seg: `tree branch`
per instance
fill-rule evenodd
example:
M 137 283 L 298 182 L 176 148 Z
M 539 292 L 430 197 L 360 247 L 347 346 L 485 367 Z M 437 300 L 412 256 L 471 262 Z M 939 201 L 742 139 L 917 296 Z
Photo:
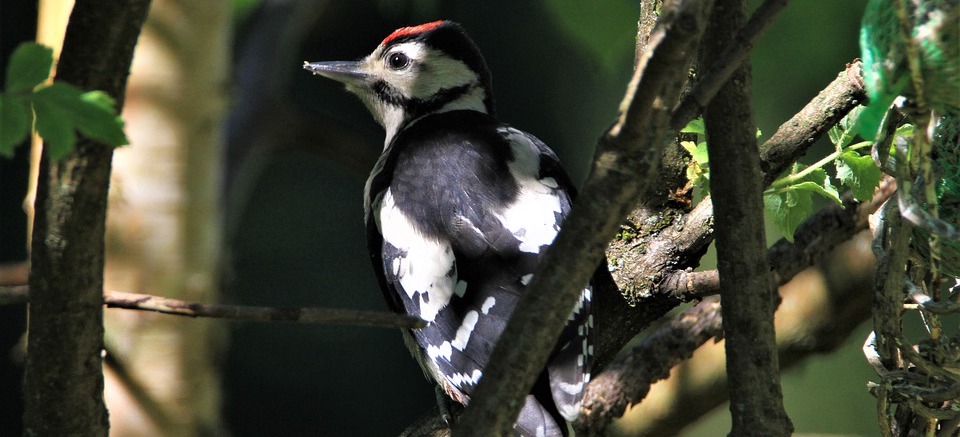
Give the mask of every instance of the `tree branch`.
M 778 349 L 782 369 L 794 367 L 817 354 L 828 353 L 849 342 L 850 338 L 869 316 L 870 294 L 863 292 L 863 285 L 871 279 L 874 265 L 869 246 L 869 237 L 864 231 L 852 240 L 847 241 L 812 268 L 804 271 L 779 290 L 784 299 L 777 313 Z M 722 355 L 725 344 L 708 339 L 688 360 L 670 370 L 671 376 L 666 380 L 653 385 L 642 403 L 631 408 L 628 419 L 618 426 L 623 434 L 653 436 L 682 433 L 682 429 L 729 400 L 724 366 L 718 366 L 717 361 Z M 721 334 L 721 319 L 710 320 L 710 330 Z
M 74 151 L 58 162 L 51 162 L 47 153 L 41 159 L 35 209 L 30 284 L 34 294 L 29 308 L 28 355 L 24 372 L 24 435 L 74 435 L 107 436 L 109 427 L 107 411 L 103 401 L 103 378 L 101 352 L 103 348 L 102 301 L 106 204 L 113 148 L 86 138 L 79 138 Z M 67 27 L 55 80 L 70 83 L 84 90 L 100 89 L 114 98 L 119 112 L 122 107 L 133 50 L 148 10 L 149 0 L 132 0 L 120 2 L 76 0 Z
M 279 321 L 326 325 L 376 327 L 415 329 L 424 327 L 424 321 L 415 317 L 387 312 L 326 308 L 288 308 L 206 304 L 143 294 L 114 291 L 105 291 L 103 300 L 106 307 L 155 312 L 166 314 L 191 317 L 216 318 L 240 321 L 274 322 Z M 29 288 L 25 286 L 0 287 L 0 305 L 28 302 L 29 298 Z
M 543 339 L 557 338 L 583 286 L 594 272 L 608 242 L 635 201 L 640 190 L 655 174 L 668 131 L 669 114 L 676 101 L 712 1 L 679 0 L 664 6 L 663 13 L 649 41 L 650 50 L 641 61 L 630 84 L 619 121 L 599 140 L 594 165 L 571 213 L 553 244 L 548 248 L 528 290 L 520 299 L 514 313 L 497 343 L 474 396 L 454 432 L 462 436 L 505 435 L 510 432 L 523 400 L 546 361 L 554 343 Z
M 704 110 L 706 106 L 734 73 L 734 72 L 747 58 L 754 45 L 789 3 L 789 0 L 766 0 L 754 11 L 749 20 L 739 31 L 734 39 L 725 45 L 722 52 L 701 76 L 691 92 L 687 94 L 675 110 L 671 120 L 671 129 L 678 131 Z
M 696 266 L 712 240 L 713 206 L 709 197 L 703 200 L 688 213 L 673 211 L 662 212 L 650 217 L 637 210 L 628 217 L 628 224 L 636 230 L 636 237 L 612 242 L 608 254 L 614 275 L 620 290 L 634 306 L 623 305 L 618 290 L 595 293 L 595 316 L 603 323 L 598 325 L 595 369 L 601 369 L 638 333 L 684 300 L 695 298 L 697 294 L 684 296 L 673 293 L 656 293 L 668 273 Z M 861 65 L 859 61 L 851 64 L 799 112 L 783 124 L 760 148 L 764 185 L 768 185 L 833 125 L 866 98 L 861 77 Z
M 659 213 L 650 220 L 636 220 L 642 215 L 635 211 L 628 220 L 640 231 L 637 238 L 625 240 L 618 246 L 615 240 L 608 253 L 612 272 L 618 281 L 619 287 L 608 285 L 594 288 L 594 307 L 597 323 L 594 373 L 599 373 L 627 343 L 645 328 L 682 302 L 682 298 L 673 294 L 656 292 L 664 273 L 696 265 L 712 239 L 713 208 L 708 198 L 688 213 L 673 211 Z M 799 113 L 783 124 L 760 149 L 765 181 L 772 181 L 777 175 L 777 167 L 786 168 L 834 124 L 865 99 L 859 61 L 851 64 Z M 636 305 L 625 305 L 623 296 L 634 301 Z M 582 191 L 578 202 L 589 202 Z M 617 193 L 621 187 L 613 187 L 610 192 Z M 582 233 L 567 231 L 574 235 L 588 235 Z M 535 314 L 543 314 L 540 308 Z M 569 220 L 564 229 L 569 227 Z
M 711 192 L 714 199 L 717 258 L 723 314 L 722 325 L 726 343 L 725 351 L 732 423 L 731 436 L 786 436 L 792 434 L 793 426 L 784 408 L 774 326 L 774 297 L 776 293 L 765 252 L 766 248 L 762 181 L 751 100 L 751 68 L 748 60 L 734 69 L 733 76 L 721 88 L 705 109 L 704 116 L 711 167 Z M 703 64 L 715 69 L 717 54 L 732 41 L 745 20 L 746 0 L 717 0 L 701 50 Z
M 588 387 L 578 427 L 589 433 L 601 433 L 613 418 L 622 416 L 627 406 L 638 403 L 648 394 L 650 385 L 669 374 L 670 368 L 688 358 L 695 349 L 711 338 L 723 334 L 719 317 L 713 318 L 714 307 L 719 310 L 718 300 L 709 297 L 659 329 L 641 344 L 611 363 L 607 370 L 592 380 Z M 793 244 L 782 238 L 766 252 L 778 284 L 784 285 L 802 270 L 827 257 L 832 250 L 867 228 L 869 214 L 877 210 L 895 191 L 896 185 L 892 178 L 884 178 L 871 201 L 859 203 L 846 199 L 844 206 L 834 205 L 821 209 L 798 227 Z M 719 292 L 719 274 L 714 270 L 706 272 L 675 272 L 671 276 L 700 278 L 692 280 L 692 286 L 685 288 L 673 288 L 666 285 L 660 289 L 660 293 L 678 293 L 682 291 L 691 295 L 707 295 Z M 678 282 L 684 287 L 682 279 L 664 281 L 663 285 Z M 839 297 L 833 300 L 839 305 L 847 306 Z M 842 297 L 852 296 L 854 292 L 843 292 Z M 793 357 L 790 362 L 796 362 L 799 358 Z

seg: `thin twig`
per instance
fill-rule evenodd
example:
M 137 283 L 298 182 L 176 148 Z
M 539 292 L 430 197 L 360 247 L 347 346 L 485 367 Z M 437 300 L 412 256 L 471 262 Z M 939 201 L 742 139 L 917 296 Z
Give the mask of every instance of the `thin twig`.
M 279 321 L 327 325 L 377 327 L 416 329 L 424 327 L 424 322 L 416 317 L 386 312 L 328 308 L 265 307 L 199 303 L 143 294 L 114 291 L 104 291 L 104 303 L 107 307 L 156 312 L 180 316 L 214 318 L 242 321 L 274 322 Z M 27 286 L 0 287 L 0 305 L 28 302 L 29 290 Z

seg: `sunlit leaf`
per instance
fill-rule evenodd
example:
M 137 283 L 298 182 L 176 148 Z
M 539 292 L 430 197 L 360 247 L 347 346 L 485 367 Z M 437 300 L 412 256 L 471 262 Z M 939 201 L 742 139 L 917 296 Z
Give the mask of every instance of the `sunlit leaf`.
M 69 84 L 58 82 L 39 90 L 33 96 L 34 109 L 37 117 L 37 131 L 44 140 L 51 157 L 55 159 L 64 156 L 71 150 L 76 140 L 74 130 L 79 130 L 83 135 L 111 146 L 119 146 L 129 143 L 123 131 L 123 123 L 113 109 L 114 101 L 107 94 L 98 91 L 84 92 Z
M 763 199 L 766 211 L 771 215 L 775 224 L 787 240 L 792 242 L 795 230 L 812 212 L 813 204 L 811 191 L 789 189 L 777 193 L 765 194 Z
M 850 188 L 855 198 L 860 201 L 869 200 L 873 198 L 874 190 L 878 185 L 882 175 L 880 170 L 875 164 L 873 160 L 870 156 L 862 156 L 854 151 L 847 151 L 840 155 L 835 162 L 837 173 L 837 177 L 841 183 Z

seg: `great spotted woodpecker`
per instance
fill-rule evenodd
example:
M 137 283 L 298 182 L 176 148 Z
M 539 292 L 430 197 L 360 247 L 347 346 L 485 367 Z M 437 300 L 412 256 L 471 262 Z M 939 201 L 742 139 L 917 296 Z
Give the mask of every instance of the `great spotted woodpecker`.
M 364 205 L 370 255 L 387 302 L 394 311 L 415 315 L 428 322 L 424 329 L 405 332 L 406 343 L 424 370 L 452 400 L 466 405 L 515 306 L 530 281 L 546 247 L 551 244 L 570 209 L 574 188 L 554 152 L 532 135 L 504 124 L 495 119 L 490 72 L 478 48 L 457 22 L 439 21 L 401 28 L 388 35 L 372 53 L 359 61 L 304 63 L 305 70 L 344 83 L 347 90 L 358 96 L 386 131 L 384 149 L 365 185 Z M 578 414 L 584 386 L 589 381 L 593 350 L 591 304 L 592 284 L 609 273 L 601 266 L 590 285 L 586 284 L 548 363 L 529 394 L 514 427 L 518 436 L 567 436 L 567 421 L 573 421 Z

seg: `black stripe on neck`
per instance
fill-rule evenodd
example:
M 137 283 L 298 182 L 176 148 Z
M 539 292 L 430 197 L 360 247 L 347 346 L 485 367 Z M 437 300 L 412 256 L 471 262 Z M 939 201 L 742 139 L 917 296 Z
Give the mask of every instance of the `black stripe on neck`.
M 439 110 L 449 103 L 454 101 L 467 94 L 470 90 L 479 85 L 478 81 L 450 88 L 445 88 L 441 89 L 435 94 L 428 99 L 410 98 L 405 97 L 401 92 L 384 81 L 378 81 L 373 86 L 373 90 L 381 100 L 391 105 L 403 108 L 408 120 Z

